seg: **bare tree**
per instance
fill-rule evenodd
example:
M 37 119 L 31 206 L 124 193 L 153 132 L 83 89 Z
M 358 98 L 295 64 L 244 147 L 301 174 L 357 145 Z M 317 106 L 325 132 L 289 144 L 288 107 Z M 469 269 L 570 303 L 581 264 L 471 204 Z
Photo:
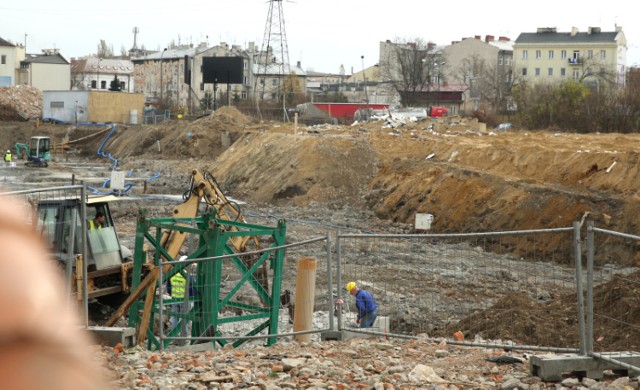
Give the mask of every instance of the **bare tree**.
M 113 45 L 107 43 L 105 40 L 101 39 L 97 47 L 97 56 L 100 58 L 113 58 L 114 56 Z
M 425 103 L 425 95 L 428 101 L 433 82 L 438 82 L 443 70 L 439 68 L 442 62 L 442 55 L 436 48 L 435 44 L 427 42 L 420 38 L 409 40 L 398 39 L 393 43 L 388 43 L 381 55 L 380 67 L 382 79 L 391 84 L 400 97 L 402 106 L 413 106 Z

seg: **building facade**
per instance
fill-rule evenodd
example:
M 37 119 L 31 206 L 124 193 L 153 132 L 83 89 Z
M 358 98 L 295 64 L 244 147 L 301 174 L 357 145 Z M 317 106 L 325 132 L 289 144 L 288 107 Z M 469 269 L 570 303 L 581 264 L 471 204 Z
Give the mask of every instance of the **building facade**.
M 461 112 L 467 114 L 477 110 L 483 105 L 498 110 L 506 106 L 510 93 L 511 86 L 513 82 L 513 42 L 507 37 L 501 36 L 497 39 L 492 35 L 486 35 L 484 39 L 479 35 L 453 42 L 443 49 L 443 61 L 446 66 L 442 66 L 443 80 L 448 83 L 466 86 L 463 98 L 463 103 L 460 108 Z
M 105 91 L 110 89 L 112 81 L 117 77 L 121 92 L 134 92 L 134 69 L 133 64 L 130 60 L 122 59 L 105 59 L 94 57 L 85 57 L 87 58 L 74 59 L 72 58 L 70 67 L 71 71 L 71 90 L 100 90 Z
M 0 38 L 0 86 L 16 86 L 18 74 L 20 67 L 20 63 L 25 57 L 25 50 L 23 45 L 16 45 L 10 42 Z
M 590 27 L 584 32 L 580 32 L 575 26 L 570 32 L 558 32 L 556 28 L 538 28 L 535 33 L 521 33 L 514 43 L 514 76 L 526 83 L 555 83 L 565 81 L 574 81 L 587 83 L 594 86 L 609 84 L 621 86 L 625 83 L 627 44 L 626 38 L 620 26 L 616 26 L 614 31 L 603 31 L 598 27 Z
M 60 54 L 58 49 L 43 50 L 43 54 L 26 54 L 25 59 L 20 62 L 20 69 L 18 73 L 18 77 L 17 84 L 28 85 L 39 89 L 42 91 L 53 91 L 70 90 L 71 86 L 70 75 L 70 63 Z

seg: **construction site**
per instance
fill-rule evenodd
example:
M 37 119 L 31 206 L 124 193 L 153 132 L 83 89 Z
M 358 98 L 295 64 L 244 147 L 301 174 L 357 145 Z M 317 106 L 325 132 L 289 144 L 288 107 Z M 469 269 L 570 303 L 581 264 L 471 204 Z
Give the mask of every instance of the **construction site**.
M 104 343 L 93 353 L 116 388 L 237 388 L 312 388 L 321 382 L 337 388 L 554 388 L 559 381 L 570 386 L 637 384 L 633 369 L 640 346 L 637 269 L 638 161 L 637 135 L 556 133 L 543 130 L 492 130 L 472 119 L 456 117 L 418 119 L 387 116 L 347 125 L 259 122 L 228 106 L 195 120 L 172 120 L 155 125 L 46 123 L 41 121 L 19 121 L 4 104 L 4 121 L 0 123 L 0 145 L 14 155 L 3 168 L 2 189 L 24 199 L 26 193 L 54 187 L 67 193 L 84 186 L 88 221 L 101 209 L 109 213 L 103 236 L 109 231 L 121 246 L 116 257 L 89 255 L 85 321 L 90 326 L 135 329 L 115 347 Z M 353 301 L 334 311 L 334 299 L 349 295 L 341 288 L 351 279 L 374 294 L 385 323 L 375 328 L 384 334 L 359 334 L 353 321 Z M 171 296 L 147 288 L 163 285 L 176 271 L 193 272 L 199 296 L 192 301 L 194 317 L 184 316 L 179 326 L 169 325 Z M 616 353 L 632 367 L 606 365 L 585 369 L 571 362 L 554 372 L 543 363 L 532 363 L 528 349 L 557 352 Z M 576 293 L 583 279 L 576 274 L 576 261 L 587 263 L 587 253 L 594 253 L 592 314 L 597 315 L 584 347 L 580 319 L 585 314 Z M 294 331 L 293 302 L 311 310 L 306 327 L 312 334 L 301 343 Z M 81 262 L 66 266 L 72 293 L 82 310 Z M 595 240 L 595 249 L 589 252 L 588 225 L 621 235 Z M 30 205 L 46 221 L 45 207 L 63 207 L 40 194 Z M 318 264 L 311 281 L 299 270 L 300 264 L 312 258 Z M 48 156 L 33 160 L 34 142 L 47 142 Z M 316 286 L 310 299 L 301 284 Z M 229 262 L 206 262 L 217 256 L 228 256 Z M 116 265 L 116 283 L 105 270 Z M 88 233 L 89 251 L 98 247 Z M 60 248 L 54 251 L 77 255 L 73 250 Z M 345 330 L 350 336 L 326 336 Z M 428 226 L 417 223 L 426 215 Z

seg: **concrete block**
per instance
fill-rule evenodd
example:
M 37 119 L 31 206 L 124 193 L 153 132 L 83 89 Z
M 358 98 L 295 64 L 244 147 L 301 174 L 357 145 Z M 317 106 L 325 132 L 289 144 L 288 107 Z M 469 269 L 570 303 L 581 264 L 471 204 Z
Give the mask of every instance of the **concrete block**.
M 119 342 L 125 347 L 131 347 L 135 346 L 135 328 L 121 327 L 107 327 L 91 326 L 87 329 L 99 343 L 105 345 L 115 347 Z
M 529 366 L 531 374 L 540 378 L 544 381 L 561 381 L 564 374 L 569 374 L 592 379 L 599 380 L 603 378 L 604 370 L 613 370 L 623 375 L 629 375 L 628 370 L 622 368 L 614 363 L 587 356 L 571 354 L 566 354 L 562 355 L 551 355 L 531 356 Z M 609 358 L 638 367 L 640 367 L 640 353 L 634 352 L 615 352 L 613 353 L 602 354 Z

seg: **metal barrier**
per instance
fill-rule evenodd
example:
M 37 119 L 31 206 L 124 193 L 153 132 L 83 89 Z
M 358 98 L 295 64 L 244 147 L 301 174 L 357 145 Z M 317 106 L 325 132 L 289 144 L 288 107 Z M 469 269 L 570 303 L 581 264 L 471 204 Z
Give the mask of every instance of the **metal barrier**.
M 232 340 L 241 341 L 233 345 L 238 346 L 243 342 L 249 346 L 256 346 L 255 341 L 294 336 L 310 335 L 320 340 L 319 334 L 329 329 L 333 312 L 328 309 L 331 298 L 331 276 L 328 249 L 331 240 L 327 236 L 296 243 L 272 247 L 251 252 L 242 253 L 242 257 L 247 257 L 285 250 L 285 258 L 281 276 L 282 284 L 278 314 L 273 323 L 268 323 L 270 309 L 264 305 L 249 285 L 245 283 L 247 277 L 238 266 L 236 259 L 239 254 L 165 262 L 160 262 L 158 284 L 159 297 L 157 311 L 159 315 L 154 331 L 161 349 L 171 345 L 196 344 L 211 342 L 223 344 Z M 293 324 L 295 307 L 294 303 L 311 308 L 313 316 L 310 330 L 293 332 Z M 184 290 L 180 285 L 181 281 L 163 276 L 163 266 L 171 264 L 175 268 L 186 270 L 182 277 L 185 283 Z M 296 295 L 307 295 L 300 289 L 312 287 L 295 282 L 302 279 L 315 280 L 317 284 L 309 301 L 294 300 Z M 297 267 L 301 259 L 315 259 L 315 275 L 300 274 Z M 202 318 L 215 316 L 215 328 L 199 329 L 198 324 Z M 205 274 L 212 269 L 222 273 L 219 278 L 206 278 Z M 262 279 L 277 281 L 273 276 L 274 269 L 267 269 L 268 275 Z M 218 307 L 220 311 L 213 313 L 211 307 Z M 211 297 L 202 293 L 208 291 L 213 293 Z M 300 272 L 313 272 L 308 269 Z M 174 286 L 178 286 L 177 294 Z
M 87 259 L 88 247 L 87 249 L 86 235 L 81 233 L 86 230 L 86 202 L 80 202 L 80 215 L 69 215 L 71 220 L 75 219 L 79 221 L 78 225 L 68 224 L 63 224 L 62 219 L 58 214 L 61 209 L 56 206 L 49 206 L 52 202 L 69 201 L 78 201 L 86 198 L 86 190 L 83 182 L 79 185 L 75 185 L 18 191 L 13 191 L 0 193 L 0 197 L 7 196 L 15 197 L 24 208 L 25 223 L 33 226 L 34 231 L 50 249 L 56 247 L 67 249 L 60 253 L 51 253 L 51 260 L 59 264 L 64 275 L 64 279 L 70 303 L 75 304 L 78 300 L 82 301 L 84 323 L 88 326 L 87 269 L 83 267 L 81 281 L 79 277 L 73 278 L 75 266 L 80 260 L 76 257 L 79 253 L 82 259 Z M 65 208 L 65 213 L 76 213 L 77 209 Z M 63 245 L 55 245 L 57 240 L 63 240 Z
M 586 317 L 586 351 L 588 355 L 612 364 L 622 370 L 630 370 L 640 373 L 640 325 L 640 274 L 637 268 L 640 236 L 621 233 L 594 227 L 592 222 L 587 222 L 587 260 Z
M 579 233 L 579 227 L 505 232 L 454 234 L 384 235 L 342 234 L 337 236 L 338 261 L 336 265 L 338 296 L 348 296 L 345 303 L 351 307 L 351 314 L 339 316 L 338 328 L 356 332 L 379 333 L 394 337 L 415 337 L 420 333 L 439 338 L 447 338 L 449 343 L 507 348 L 567 352 L 577 352 L 581 338 L 579 314 L 580 306 L 577 302 L 578 280 L 582 280 L 580 267 L 576 267 L 576 251 L 574 234 Z M 360 287 L 372 292 L 378 303 L 378 317 L 389 317 L 389 325 L 384 328 L 360 329 L 355 326 L 355 302 L 342 287 L 349 281 L 353 281 Z M 570 334 L 559 339 L 544 328 L 553 325 L 555 313 L 547 313 L 546 302 L 561 296 L 570 297 L 572 304 L 569 320 L 575 323 Z

